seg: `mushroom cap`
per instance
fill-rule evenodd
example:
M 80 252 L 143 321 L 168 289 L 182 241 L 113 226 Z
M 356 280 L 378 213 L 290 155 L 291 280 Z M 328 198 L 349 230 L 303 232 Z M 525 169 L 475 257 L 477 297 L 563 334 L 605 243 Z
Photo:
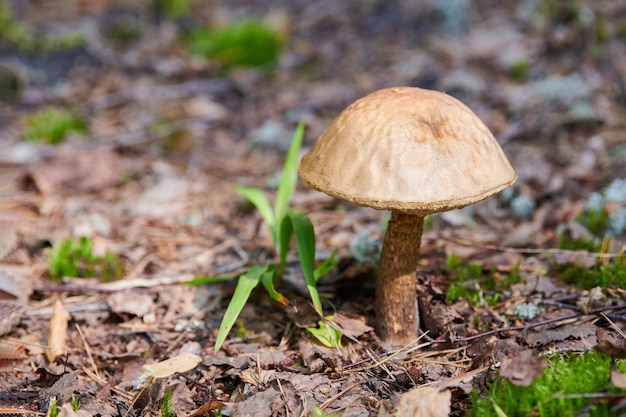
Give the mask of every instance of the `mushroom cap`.
M 497 141 L 484 124 L 467 106 L 445 93 L 411 87 L 396 87 L 376 91 L 354 102 L 336 117 L 301 161 L 299 171 L 300 177 L 312 187 L 331 196 L 359 205 L 384 210 L 396 210 L 411 214 L 422 215 L 463 207 L 480 201 L 511 185 L 517 178 L 516 171 L 507 159 Z

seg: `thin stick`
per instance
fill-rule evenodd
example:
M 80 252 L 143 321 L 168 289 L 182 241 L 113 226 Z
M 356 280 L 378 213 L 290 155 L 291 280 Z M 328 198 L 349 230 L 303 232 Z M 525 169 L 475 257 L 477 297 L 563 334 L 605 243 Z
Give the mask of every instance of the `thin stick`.
M 611 326 L 622 338 L 626 339 L 626 335 L 609 317 L 602 312 L 603 313 L 600 313 L 605 320 L 607 320 Z
M 92 355 L 90 347 L 85 337 L 81 327 L 77 322 L 75 326 L 83 342 L 85 350 L 88 356 L 89 362 L 91 363 L 94 373 L 98 379 L 102 381 L 103 379 Z
M 620 305 L 597 308 L 590 310 L 587 314 L 580 312 L 554 318 L 547 320 L 520 326 L 514 326 L 495 329 L 467 337 L 454 340 L 448 339 L 441 339 L 432 341 L 433 344 L 440 343 L 463 343 L 468 342 L 491 335 L 509 331 L 524 331 L 533 328 L 569 320 L 588 315 L 601 314 L 603 311 L 625 309 L 626 307 L 625 303 Z
M 582 254 L 599 258 L 616 258 L 624 255 L 624 252 L 618 253 L 612 253 L 590 252 L 582 250 L 575 250 L 551 248 L 540 249 L 520 248 L 507 247 L 503 246 L 487 244 L 483 244 L 456 238 L 452 238 L 442 237 L 441 239 L 464 246 L 474 247 L 483 249 L 506 252 L 525 254 Z
M 288 399 L 284 391 L 281 383 L 279 378 L 277 376 L 276 379 L 279 389 L 284 399 L 285 403 L 285 405 L 286 417 L 289 417 L 290 415 L 290 409 L 288 403 Z
M 354 388 L 362 384 L 362 382 L 358 382 L 356 383 L 355 383 L 350 386 L 329 399 L 322 404 L 321 404 L 319 408 L 323 410 L 340 397 L 348 392 Z

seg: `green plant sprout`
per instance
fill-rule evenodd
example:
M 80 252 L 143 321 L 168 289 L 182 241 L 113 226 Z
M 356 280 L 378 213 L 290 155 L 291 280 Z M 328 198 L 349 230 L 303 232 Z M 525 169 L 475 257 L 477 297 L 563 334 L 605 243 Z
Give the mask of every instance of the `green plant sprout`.
M 334 318 L 332 315 L 325 317 L 326 321 L 322 320 L 318 321 L 318 328 L 310 327 L 305 329 L 310 333 L 323 345 L 330 348 L 334 348 L 340 350 L 342 349 L 342 333 L 328 323 L 328 321 L 332 322 Z
M 296 129 L 286 157 L 279 186 L 277 191 L 274 208 L 260 189 L 249 187 L 237 187 L 235 191 L 255 206 L 269 229 L 279 264 L 254 265 L 241 276 L 223 318 L 216 338 L 215 351 L 219 350 L 255 288 L 261 283 L 271 298 L 284 305 L 288 305 L 288 300 L 275 289 L 282 277 L 291 240 L 294 235 L 304 277 L 312 303 L 318 314 L 322 315 L 322 306 L 316 284 L 318 280 L 336 265 L 334 254 L 316 267 L 315 262 L 315 234 L 313 224 L 307 216 L 290 212 L 289 207 L 297 182 L 298 153 L 304 136 L 304 123 L 301 122 Z
M 71 399 L 71 406 L 74 411 L 76 411 L 80 410 L 81 406 L 79 398 L 74 394 L 72 394 Z
M 176 417 L 176 413 L 173 411 L 172 398 L 172 393 L 171 389 L 167 389 L 161 401 L 160 405 L 161 417 Z
M 93 247 L 91 239 L 84 237 L 77 238 L 69 237 L 64 241 L 54 246 L 50 252 L 49 265 L 48 271 L 53 281 L 57 282 L 66 277 L 74 277 L 83 278 L 95 276 L 100 276 L 102 281 L 110 281 L 122 278 L 124 268 L 122 263 L 115 254 L 108 252 L 102 257 L 95 256 L 93 252 Z
M 546 417 L 551 416 L 607 416 L 611 415 L 611 404 L 606 401 L 593 400 L 592 393 L 607 392 L 616 392 L 617 388 L 610 386 L 610 367 L 611 359 L 599 352 L 590 351 L 582 354 L 558 355 L 549 358 L 549 365 L 539 377 L 528 387 L 518 386 L 503 378 L 497 378 L 487 387 L 487 391 L 480 395 L 475 391 L 471 394 L 471 405 L 466 415 L 474 417 L 530 416 Z
M 320 407 L 316 406 L 315 405 L 312 409 L 311 413 L 311 417 L 339 417 L 339 413 L 331 413 L 329 414 L 324 412 Z
M 56 107 L 52 107 L 47 109 L 39 111 L 27 117 L 25 121 L 25 130 L 23 136 L 23 140 L 36 141 L 41 141 L 48 144 L 57 144 L 62 142 L 72 133 L 83 135 L 87 133 L 87 123 L 82 117 L 68 110 Z
M 184 16 L 188 14 L 191 8 L 191 0 L 157 0 L 157 6 L 163 14 L 164 13 L 167 17 L 174 18 L 179 18 Z
M 483 271 L 483 266 L 479 263 L 464 264 L 463 259 L 453 254 L 451 254 L 446 263 L 446 268 L 452 272 L 452 282 L 447 289 L 446 294 L 446 300 L 449 305 L 461 298 L 467 297 L 470 304 L 476 306 L 486 304 L 492 306 L 498 303 L 500 297 L 499 293 L 507 289 L 513 284 L 521 282 L 520 265 L 519 263 L 506 274 L 502 274 L 494 270 L 488 271 Z
M 187 38 L 187 45 L 192 52 L 205 57 L 217 59 L 224 67 L 238 66 L 243 67 L 257 67 L 270 66 L 276 62 L 281 51 L 284 42 L 281 35 L 263 22 L 254 20 L 245 20 L 222 28 L 213 29 L 207 28 L 198 28 L 192 31 Z
M 56 397 L 52 397 L 49 401 L 48 414 L 46 414 L 50 417 L 57 417 L 59 414 L 60 410 L 57 404 L 57 402 Z

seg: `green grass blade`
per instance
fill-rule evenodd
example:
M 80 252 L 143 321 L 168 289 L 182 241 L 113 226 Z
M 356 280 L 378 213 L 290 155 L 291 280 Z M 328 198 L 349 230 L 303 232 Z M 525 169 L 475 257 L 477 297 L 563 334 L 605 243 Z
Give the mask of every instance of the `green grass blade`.
M 279 257 L 279 267 L 278 272 L 279 278 L 283 274 L 286 262 L 287 255 L 290 244 L 291 238 L 293 234 L 293 227 L 291 219 L 291 216 L 287 215 L 283 219 L 280 224 L 279 231 L 279 240 L 277 248 L 278 253 Z
M 226 275 L 219 275 L 217 276 L 198 276 L 188 281 L 183 282 L 184 285 L 195 286 L 207 284 L 213 284 L 233 279 L 233 277 Z
M 301 215 L 292 215 L 290 216 L 296 238 L 296 245 L 299 255 L 304 276 L 311 299 L 315 308 L 322 315 L 322 307 L 320 298 L 317 290 L 315 278 L 315 236 L 313 224 L 307 216 Z
M 338 251 L 334 251 L 329 258 L 325 259 L 320 265 L 315 268 L 314 275 L 315 282 L 317 283 L 321 277 L 327 274 L 331 270 L 338 265 L 339 261 L 335 259 Z
M 263 219 L 268 226 L 272 229 L 275 223 L 273 211 L 269 201 L 262 191 L 256 188 L 239 186 L 235 187 L 234 191 L 239 194 L 255 206 L 260 213 Z
M 216 353 L 221 347 L 254 289 L 259 283 L 263 274 L 267 271 L 270 265 L 260 266 L 254 266 L 240 277 L 231 300 L 225 313 L 219 328 L 214 349 Z
M 269 265 L 266 272 L 263 273 L 261 277 L 261 282 L 270 297 L 274 300 L 286 306 L 289 305 L 289 302 L 285 296 L 284 296 L 275 289 L 274 282 L 275 275 L 277 271 L 273 265 Z
M 291 199 L 296 187 L 298 178 L 298 156 L 303 140 L 305 126 L 304 122 L 300 122 L 295 131 L 288 151 L 286 157 L 282 172 L 281 180 L 277 191 L 274 214 L 275 216 L 275 224 L 279 224 L 287 213 Z

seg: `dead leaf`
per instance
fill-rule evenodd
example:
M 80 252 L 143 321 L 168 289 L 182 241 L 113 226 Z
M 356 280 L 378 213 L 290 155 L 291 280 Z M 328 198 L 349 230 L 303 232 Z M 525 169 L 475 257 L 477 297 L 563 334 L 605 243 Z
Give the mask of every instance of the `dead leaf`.
M 70 315 L 65 309 L 61 301 L 57 299 L 54 306 L 53 313 L 50 321 L 50 325 L 48 343 L 46 350 L 46 357 L 50 363 L 53 363 L 56 357 L 65 354 L 66 350 L 67 332 Z
M 198 356 L 193 354 L 185 353 L 157 363 L 144 365 L 143 368 L 150 373 L 151 376 L 155 378 L 165 378 L 177 373 L 183 373 L 193 369 L 203 360 Z
M 611 374 L 610 378 L 612 384 L 619 388 L 626 388 L 626 373 L 618 372 L 620 371 L 613 369 L 615 370 L 611 370 Z
M 491 367 L 487 366 L 484 366 L 479 368 L 460 374 L 450 378 L 445 379 L 435 384 L 435 387 L 440 390 L 449 389 L 454 388 L 459 389 L 469 395 L 474 388 L 473 379 L 478 375 L 486 371 Z
M 373 330 L 374 329 L 366 324 L 365 316 L 356 315 L 343 312 L 336 312 L 333 314 L 334 322 L 341 326 L 342 330 L 354 337 L 358 337 L 365 333 Z
M 262 369 L 258 370 L 256 369 L 250 368 L 242 371 L 239 375 L 244 383 L 253 385 L 257 387 L 262 386 L 266 386 L 274 377 L 276 370 L 266 370 Z
M 581 310 L 585 314 L 594 309 L 604 307 L 606 304 L 607 299 L 601 287 L 595 287 L 590 290 L 586 290 L 582 292 L 576 304 Z
M 451 409 L 451 391 L 447 390 L 440 391 L 432 387 L 421 387 L 409 391 L 402 395 L 394 417 L 445 417 L 449 416 Z
M 589 344 L 593 345 L 595 337 L 595 333 L 597 328 L 593 323 L 585 322 L 578 322 L 568 326 L 562 326 L 554 328 L 542 329 L 533 329 L 529 330 L 525 340 L 528 345 L 532 347 L 548 346 L 554 343 L 568 341 L 571 343 L 578 341 L 581 347 L 589 348 Z
M 542 373 L 548 364 L 546 360 L 540 357 L 532 350 L 528 349 L 523 351 L 511 358 L 503 359 L 500 369 L 500 375 L 506 378 L 515 385 L 522 386 L 530 386 L 536 377 L 542 374 Z
M 71 397 L 78 385 L 78 377 L 73 373 L 69 372 L 62 375 L 48 388 L 42 389 L 39 393 L 39 399 L 43 402 L 47 402 L 52 398 L 56 398 L 59 404 L 71 401 Z
M 99 191 L 119 184 L 123 170 L 123 165 L 119 155 L 112 150 L 102 149 L 95 151 L 80 151 L 64 148 L 52 159 L 36 166 L 31 169 L 30 176 L 40 192 L 47 195 L 65 190 L 69 190 L 86 192 Z
M 613 332 L 601 329 L 596 330 L 596 335 L 598 339 L 598 343 L 595 347 L 595 349 L 607 355 L 612 358 L 619 359 L 626 359 L 626 349 L 623 338 L 617 338 Z
M 118 313 L 125 313 L 134 315 L 138 317 L 143 317 L 152 311 L 155 305 L 153 295 L 145 292 L 121 291 L 112 294 L 107 297 L 107 303 L 113 312 Z

